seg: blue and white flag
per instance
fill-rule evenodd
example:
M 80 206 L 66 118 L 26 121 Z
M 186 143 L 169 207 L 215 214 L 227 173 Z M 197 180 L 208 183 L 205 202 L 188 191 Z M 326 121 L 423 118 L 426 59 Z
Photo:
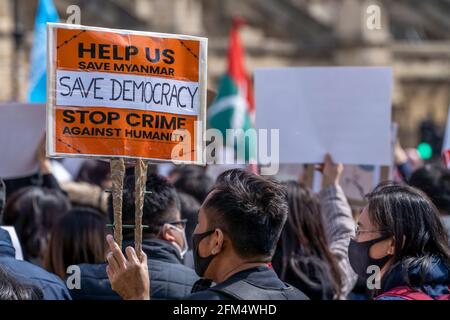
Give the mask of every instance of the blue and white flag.
M 39 0 L 39 2 L 35 22 L 35 26 L 33 44 L 31 56 L 31 65 L 28 92 L 28 102 L 39 103 L 46 103 L 46 63 L 47 37 L 46 22 L 58 22 L 59 20 L 58 14 L 52 0 Z

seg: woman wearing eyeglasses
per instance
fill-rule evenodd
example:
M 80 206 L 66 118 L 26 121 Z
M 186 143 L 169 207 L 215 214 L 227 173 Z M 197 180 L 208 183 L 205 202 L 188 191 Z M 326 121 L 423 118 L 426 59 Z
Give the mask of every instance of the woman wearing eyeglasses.
M 368 204 L 363 210 L 359 219 L 355 238 L 351 240 L 349 247 L 349 260 L 352 267 L 357 274 L 366 281 L 367 287 L 372 293 L 375 300 L 419 300 L 450 299 L 450 252 L 447 242 L 447 237 L 439 218 L 438 211 L 426 195 L 415 188 L 408 186 L 389 183 L 378 186 L 373 192 L 368 195 Z

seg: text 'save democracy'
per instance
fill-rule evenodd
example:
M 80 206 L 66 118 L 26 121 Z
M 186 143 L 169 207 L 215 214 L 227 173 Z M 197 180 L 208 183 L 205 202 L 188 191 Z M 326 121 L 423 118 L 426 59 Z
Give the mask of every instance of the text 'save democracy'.
M 58 80 L 58 96 L 68 98 L 73 97 L 97 100 L 102 100 L 106 99 L 111 101 L 136 102 L 140 103 L 171 106 L 175 106 L 179 108 L 187 108 L 194 109 L 196 95 L 198 90 L 197 86 L 193 88 L 191 86 L 179 85 L 173 81 L 162 82 L 154 79 L 136 81 L 133 79 L 125 79 L 120 81 L 114 78 L 108 79 L 104 77 L 96 77 L 89 79 L 84 79 L 80 77 L 61 76 Z

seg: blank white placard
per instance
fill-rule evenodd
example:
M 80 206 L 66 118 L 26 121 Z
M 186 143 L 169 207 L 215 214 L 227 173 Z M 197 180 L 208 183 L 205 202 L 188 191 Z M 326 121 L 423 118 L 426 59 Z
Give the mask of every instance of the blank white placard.
M 255 74 L 256 124 L 258 129 L 280 129 L 280 163 L 322 163 L 325 153 L 330 153 L 335 161 L 348 164 L 391 165 L 391 145 L 390 140 L 392 72 L 389 67 L 299 67 L 297 68 L 272 68 L 256 69 Z
M 45 130 L 45 123 L 46 109 L 44 104 L 34 104 L 6 103 L 0 105 L 0 148 L 2 152 L 0 159 L 0 178 L 17 178 L 27 176 L 36 173 L 38 169 L 38 164 L 36 154 L 37 149 L 43 137 Z

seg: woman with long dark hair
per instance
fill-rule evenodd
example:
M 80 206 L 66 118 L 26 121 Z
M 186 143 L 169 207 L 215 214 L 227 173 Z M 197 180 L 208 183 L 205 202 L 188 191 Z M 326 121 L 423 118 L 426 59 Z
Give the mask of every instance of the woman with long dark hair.
M 273 267 L 282 280 L 295 286 L 302 291 L 311 299 L 345 299 L 356 279 L 347 259 L 347 250 L 348 244 L 354 232 L 354 223 L 349 205 L 338 182 L 344 166 L 338 164 L 334 164 L 329 156 L 327 156 L 323 170 L 324 189 L 317 197 L 312 191 L 296 182 L 292 181 L 286 183 L 289 211 L 287 220 L 281 235 L 273 261 Z
M 336 260 L 328 247 L 320 211 L 320 204 L 318 198 L 308 189 L 294 181 L 285 183 L 287 188 L 289 208 L 288 218 L 280 238 L 276 254 L 273 263 L 274 268 L 282 279 L 302 290 L 311 299 L 331 299 L 336 295 L 340 295 L 341 285 L 340 274 Z
M 70 203 L 67 197 L 59 190 L 31 186 L 20 189 L 13 193 L 8 199 L 3 216 L 3 224 L 14 226 L 18 235 L 23 251 L 24 259 L 38 265 L 43 265 L 43 256 L 46 249 L 50 230 L 59 217 L 67 212 L 70 208 Z
M 75 207 L 59 219 L 52 229 L 49 243 L 45 257 L 45 268 L 63 279 L 67 278 L 67 268 L 72 265 L 76 265 L 84 263 L 97 264 L 105 262 L 106 250 L 106 241 L 105 243 L 107 218 L 94 209 L 83 207 Z
M 422 192 L 410 186 L 390 183 L 386 183 L 379 186 L 367 196 L 368 204 L 363 210 L 359 219 L 355 238 L 351 242 L 349 248 L 349 257 L 352 267 L 359 276 L 367 280 L 367 284 L 376 300 L 417 300 L 450 299 L 450 250 L 447 244 L 447 236 L 440 220 L 438 210 L 427 196 Z

